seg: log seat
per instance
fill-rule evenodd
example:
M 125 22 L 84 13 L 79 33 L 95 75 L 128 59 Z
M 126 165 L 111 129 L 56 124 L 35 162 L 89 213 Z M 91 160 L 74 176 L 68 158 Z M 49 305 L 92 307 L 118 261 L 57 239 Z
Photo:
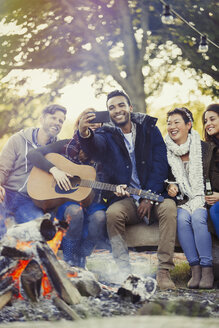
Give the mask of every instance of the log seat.
M 140 224 L 126 226 L 126 239 L 128 247 L 136 249 L 138 251 L 156 251 L 158 246 L 159 234 L 158 222 L 150 225 L 146 225 L 145 223 L 138 223 Z M 216 236 L 212 235 L 212 243 L 213 247 L 212 250 L 213 262 L 213 266 L 215 278 L 217 281 L 219 278 L 219 241 Z M 180 245 L 178 240 L 176 238 L 175 248 L 175 252 L 183 252 Z

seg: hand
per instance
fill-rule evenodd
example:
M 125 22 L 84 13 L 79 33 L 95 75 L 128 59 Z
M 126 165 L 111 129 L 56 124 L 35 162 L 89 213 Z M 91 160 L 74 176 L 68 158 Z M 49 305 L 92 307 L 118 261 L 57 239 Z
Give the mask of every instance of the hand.
M 179 190 L 177 185 L 175 184 L 170 184 L 168 188 L 168 195 L 172 197 L 176 197 L 177 194 Z
M 149 201 L 145 199 L 142 199 L 137 209 L 137 213 L 139 218 L 143 220 L 144 216 L 147 216 L 149 220 L 150 219 L 151 211 L 153 204 Z
M 2 203 L 4 199 L 5 195 L 5 191 L 4 187 L 0 186 L 0 203 Z
M 92 108 L 88 108 L 81 117 L 79 123 L 79 132 L 82 138 L 83 137 L 88 137 L 90 132 L 89 133 L 89 128 L 92 124 L 89 122 L 95 118 L 95 113 L 91 113 L 95 110 Z
M 61 170 L 54 166 L 49 171 L 53 176 L 57 183 L 60 189 L 64 189 L 66 191 L 70 190 L 72 188 L 71 183 L 68 177 L 72 177 L 72 175 Z
M 123 184 L 124 185 L 118 185 L 116 188 L 116 192 L 113 193 L 118 197 L 122 197 L 126 196 L 128 197 L 131 195 L 127 192 L 129 191 L 124 190 L 127 188 L 127 185 Z
M 219 193 L 217 192 L 213 192 L 213 194 L 211 195 L 205 196 L 206 203 L 209 205 L 213 205 L 217 202 L 219 201 Z

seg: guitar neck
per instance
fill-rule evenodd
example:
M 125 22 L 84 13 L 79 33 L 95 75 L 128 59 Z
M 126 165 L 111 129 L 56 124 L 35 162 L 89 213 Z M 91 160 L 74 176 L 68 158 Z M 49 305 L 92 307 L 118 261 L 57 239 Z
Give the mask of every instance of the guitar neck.
M 117 185 L 95 181 L 88 180 L 82 179 L 80 183 L 81 188 L 82 187 L 86 187 L 99 190 L 109 191 L 116 192 Z M 140 197 L 145 198 L 149 200 L 160 202 L 164 201 L 163 200 L 163 197 L 149 191 L 145 191 L 140 189 L 137 189 L 132 187 L 128 187 L 127 186 L 126 191 L 132 195 L 137 195 Z

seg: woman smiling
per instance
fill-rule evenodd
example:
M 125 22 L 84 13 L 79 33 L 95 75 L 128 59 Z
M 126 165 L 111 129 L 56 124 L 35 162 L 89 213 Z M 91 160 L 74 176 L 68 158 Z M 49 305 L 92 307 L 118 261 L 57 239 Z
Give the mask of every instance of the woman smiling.
M 203 163 L 208 156 L 210 149 L 209 145 L 201 141 L 198 132 L 192 129 L 193 121 L 192 113 L 186 108 L 177 108 L 167 113 L 167 128 L 168 134 L 165 139 L 167 148 L 168 161 L 170 168 L 169 179 L 176 182 L 168 184 L 168 194 L 176 199 L 177 205 L 177 231 L 179 241 L 189 263 L 191 268 L 192 276 L 188 284 L 188 288 L 212 288 L 214 280 L 212 265 L 212 244 L 210 232 L 208 231 L 207 220 L 208 215 L 205 206 L 205 183 L 204 179 L 205 173 L 205 163 Z
M 207 108 L 203 114 L 203 124 L 205 135 L 205 140 L 211 144 L 213 153 L 212 159 L 210 167 L 209 176 L 210 181 L 212 190 L 212 194 L 205 197 L 210 209 L 210 217 L 214 225 L 217 237 L 219 238 L 219 104 L 210 104 Z

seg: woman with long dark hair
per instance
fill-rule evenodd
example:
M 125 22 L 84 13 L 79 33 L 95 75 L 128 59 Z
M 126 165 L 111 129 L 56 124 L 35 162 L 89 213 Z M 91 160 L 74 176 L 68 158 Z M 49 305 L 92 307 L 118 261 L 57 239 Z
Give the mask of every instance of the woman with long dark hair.
M 209 207 L 210 217 L 213 223 L 217 237 L 219 238 L 219 104 L 210 104 L 206 109 L 203 114 L 202 118 L 204 131 L 205 140 L 211 145 L 212 149 L 212 156 L 210 165 L 209 170 L 209 181 L 210 179 L 212 193 L 210 195 L 206 195 L 205 199 Z
M 170 168 L 169 180 L 174 182 L 168 184 L 168 195 L 175 198 L 177 203 L 177 232 L 179 241 L 189 263 L 191 268 L 192 276 L 188 284 L 188 288 L 212 288 L 214 280 L 212 265 L 212 246 L 211 235 L 208 230 L 207 219 L 207 211 L 205 207 L 205 183 L 204 179 L 205 173 L 205 164 L 204 162 L 209 150 L 208 144 L 201 141 L 198 132 L 192 129 L 193 121 L 192 113 L 188 109 L 184 108 L 177 108 L 167 113 L 167 126 L 168 134 L 165 140 L 167 148 L 167 155 Z

